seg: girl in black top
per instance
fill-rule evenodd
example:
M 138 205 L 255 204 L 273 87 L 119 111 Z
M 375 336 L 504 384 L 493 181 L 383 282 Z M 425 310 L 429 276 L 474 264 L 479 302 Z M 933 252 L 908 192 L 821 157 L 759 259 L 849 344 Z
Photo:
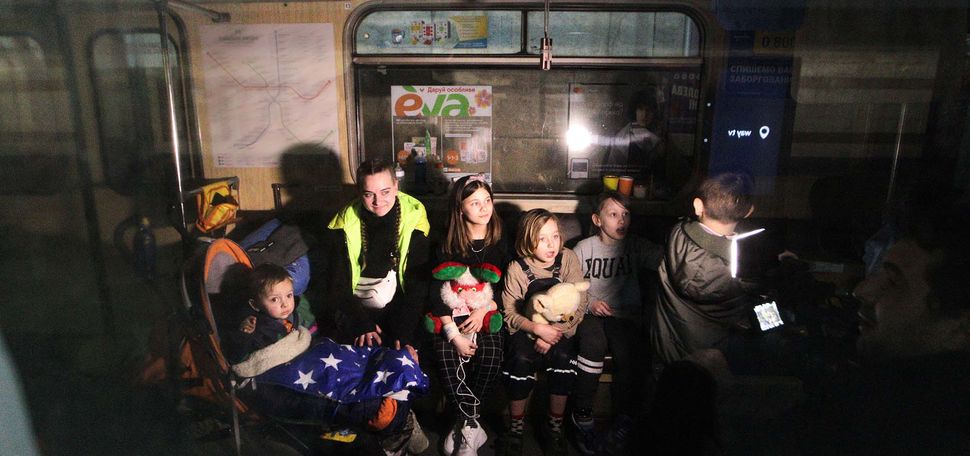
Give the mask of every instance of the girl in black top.
M 434 338 L 440 376 L 456 415 L 456 426 L 446 437 L 444 447 L 446 454 L 474 455 L 488 438 L 479 423 L 479 406 L 499 373 L 502 362 L 503 346 L 502 333 L 488 327 L 487 314 L 499 310 L 494 297 L 475 309 L 455 304 L 458 296 L 466 292 L 454 281 L 434 279 L 430 288 L 431 314 L 440 319 L 443 329 Z M 450 191 L 449 218 L 446 238 L 436 252 L 435 272 L 450 265 L 491 274 L 490 285 L 495 294 L 501 292 L 503 284 L 492 280 L 500 280 L 502 266 L 510 261 L 506 246 L 501 240 L 501 222 L 493 207 L 492 190 L 481 174 L 460 178 Z M 478 285 L 478 292 L 482 291 L 482 285 Z

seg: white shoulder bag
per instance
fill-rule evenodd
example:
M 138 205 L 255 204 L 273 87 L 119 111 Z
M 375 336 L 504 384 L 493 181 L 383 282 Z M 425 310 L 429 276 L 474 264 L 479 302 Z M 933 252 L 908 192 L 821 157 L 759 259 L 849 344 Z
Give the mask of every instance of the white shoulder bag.
M 354 291 L 354 295 L 365 308 L 374 309 L 382 309 L 393 299 L 397 286 L 396 270 L 390 269 L 385 277 L 381 278 L 375 278 L 361 277 Z

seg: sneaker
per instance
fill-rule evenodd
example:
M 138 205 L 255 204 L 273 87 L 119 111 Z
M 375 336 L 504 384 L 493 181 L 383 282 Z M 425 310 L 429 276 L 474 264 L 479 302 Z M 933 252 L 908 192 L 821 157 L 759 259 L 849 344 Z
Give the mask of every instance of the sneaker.
M 396 432 L 381 439 L 380 444 L 386 456 L 394 456 L 403 455 L 407 451 L 412 429 L 408 428 L 404 428 L 400 432 Z
M 446 455 L 470 456 L 477 455 L 477 451 L 487 440 L 487 435 L 476 420 L 471 419 L 466 421 L 459 421 L 453 429 L 446 435 L 443 445 L 443 450 Z
M 543 454 L 546 456 L 567 456 L 568 454 L 567 442 L 561 431 L 557 432 L 552 431 L 548 426 L 543 426 L 542 431 Z
M 409 411 L 404 423 L 396 430 L 380 439 L 380 443 L 385 455 L 402 455 L 411 449 L 412 442 L 416 436 L 419 441 L 413 443 L 416 449 L 420 447 L 423 439 L 423 448 L 419 448 L 422 452 L 428 445 L 427 439 L 420 427 L 412 411 Z
M 461 439 L 462 437 L 461 433 L 459 432 L 456 433 L 456 427 L 452 427 L 447 434 L 443 442 L 443 454 L 446 456 L 452 456 L 454 453 L 455 446 L 460 447 L 462 442 L 456 442 L 456 439 Z
M 627 445 L 633 425 L 633 419 L 626 415 L 618 415 L 612 427 L 607 435 L 606 441 L 604 447 L 604 453 L 608 455 L 624 455 L 627 451 Z
M 412 427 L 409 441 L 407 447 L 409 453 L 414 454 L 419 454 L 424 452 L 428 448 L 430 443 L 429 440 L 423 431 L 413 411 L 410 411 L 408 418 L 409 423 Z
M 507 433 L 501 437 L 496 448 L 495 456 L 521 456 L 523 453 L 523 438 L 522 434 L 517 434 L 509 432 L 505 432 Z
M 596 454 L 597 450 L 602 444 L 602 440 L 596 430 L 592 419 L 586 420 L 578 420 L 576 414 L 571 414 L 571 421 L 576 430 L 575 437 L 577 446 L 581 453 L 587 456 L 592 456 Z
M 460 433 L 462 441 L 458 448 L 457 456 L 476 456 L 479 448 L 484 445 L 487 440 L 487 435 L 482 427 L 476 421 L 472 420 L 463 427 Z

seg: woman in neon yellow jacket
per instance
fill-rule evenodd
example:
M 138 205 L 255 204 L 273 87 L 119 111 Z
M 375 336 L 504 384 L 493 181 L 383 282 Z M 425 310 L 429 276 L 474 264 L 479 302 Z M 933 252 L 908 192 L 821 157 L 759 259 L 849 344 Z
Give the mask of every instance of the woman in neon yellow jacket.
M 430 268 L 428 264 L 429 250 L 428 235 L 430 228 L 425 207 L 416 198 L 399 191 L 392 164 L 378 159 L 364 161 L 357 170 L 356 179 L 360 197 L 356 198 L 335 215 L 328 225 L 327 236 L 329 240 L 323 260 L 325 266 L 321 276 L 326 283 L 327 302 L 338 309 L 336 335 L 338 341 L 363 346 L 390 346 L 411 344 L 426 302 Z

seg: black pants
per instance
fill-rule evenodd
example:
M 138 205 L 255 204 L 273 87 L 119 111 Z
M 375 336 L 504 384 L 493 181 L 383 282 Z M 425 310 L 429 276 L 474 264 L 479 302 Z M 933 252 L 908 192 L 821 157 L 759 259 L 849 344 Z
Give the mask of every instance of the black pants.
M 527 332 L 520 330 L 510 336 L 507 341 L 505 368 L 503 373 L 507 378 L 507 393 L 510 400 L 517 400 L 526 399 L 534 388 L 537 370 L 540 359 L 546 370 L 550 394 L 557 395 L 568 395 L 571 391 L 576 378 L 575 361 L 575 339 L 563 337 L 543 355 L 537 352 L 534 346 L 535 340 L 529 337 Z
M 575 408 L 591 409 L 599 380 L 605 355 L 611 353 L 613 360 L 613 367 L 611 389 L 611 400 L 613 413 L 634 416 L 645 411 L 647 404 L 645 398 L 651 398 L 655 386 L 650 368 L 651 364 L 648 340 L 641 324 L 627 319 L 611 317 L 600 317 L 587 314 L 577 330 L 578 347 L 576 387 L 573 396 L 573 403 Z

